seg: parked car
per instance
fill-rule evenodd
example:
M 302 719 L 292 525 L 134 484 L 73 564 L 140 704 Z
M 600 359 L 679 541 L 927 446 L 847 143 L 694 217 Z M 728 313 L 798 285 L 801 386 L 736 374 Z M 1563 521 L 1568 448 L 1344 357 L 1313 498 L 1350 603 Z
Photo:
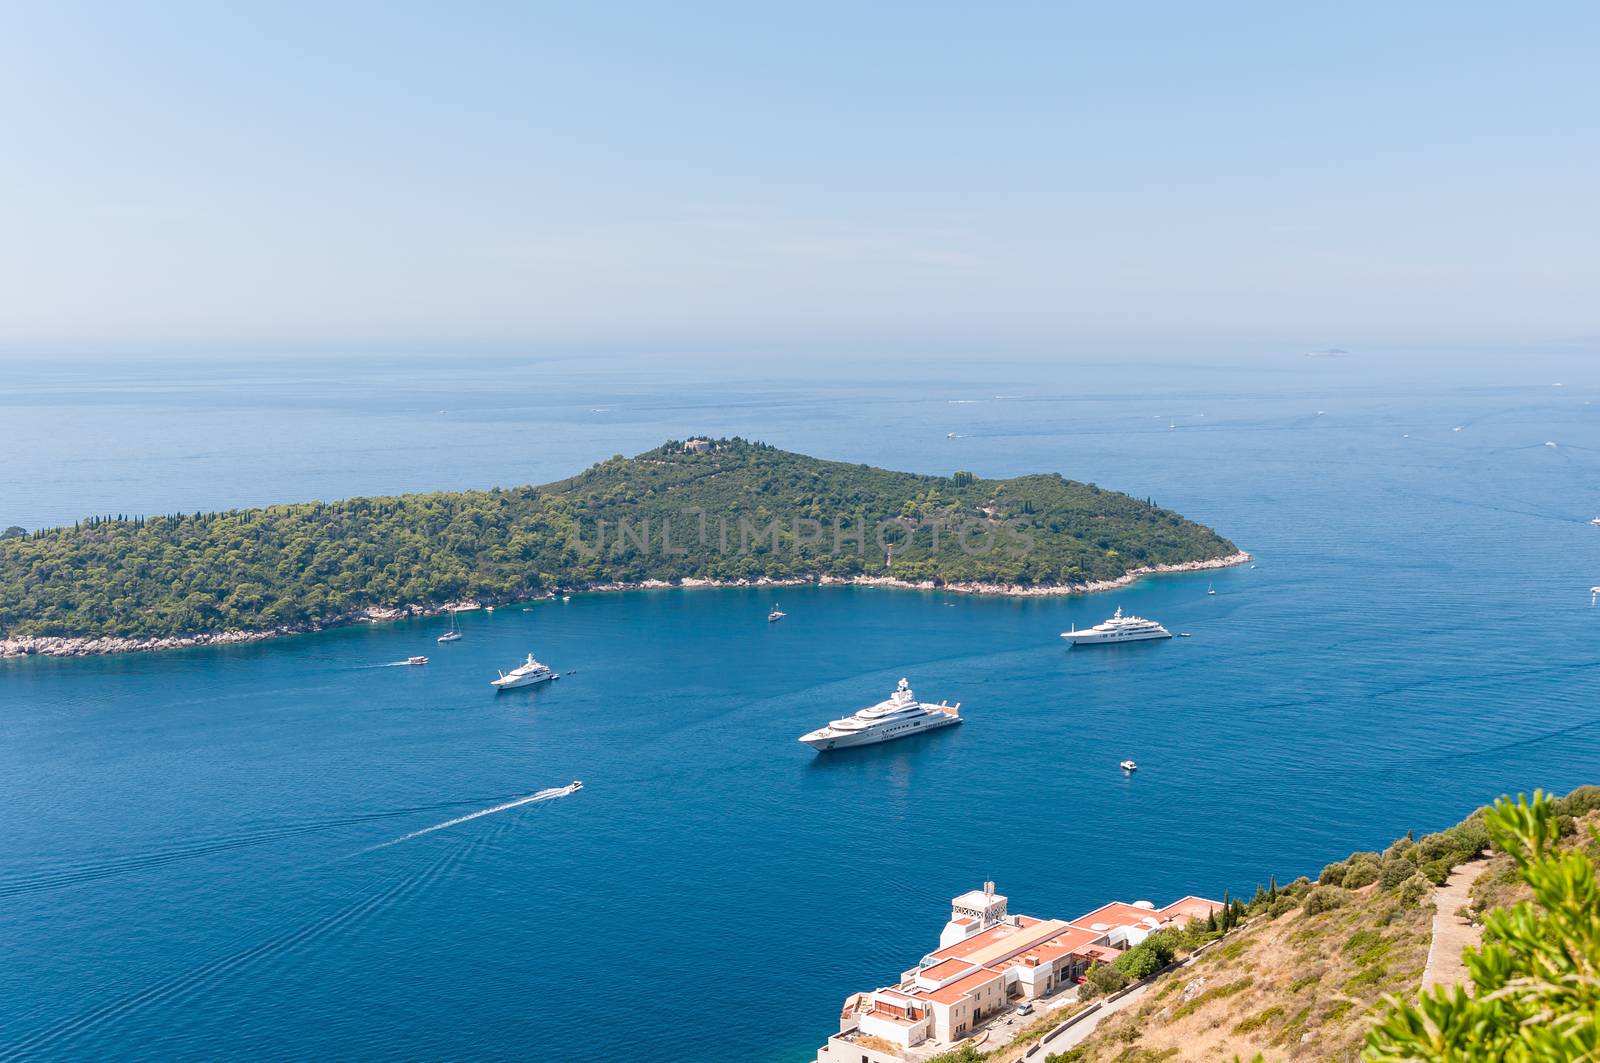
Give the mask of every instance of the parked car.
M 1016 1009 L 1016 1014 L 1024 1016 L 1031 1014 L 1033 1010 L 1033 1005 L 1029 1002 L 1022 1002 Z

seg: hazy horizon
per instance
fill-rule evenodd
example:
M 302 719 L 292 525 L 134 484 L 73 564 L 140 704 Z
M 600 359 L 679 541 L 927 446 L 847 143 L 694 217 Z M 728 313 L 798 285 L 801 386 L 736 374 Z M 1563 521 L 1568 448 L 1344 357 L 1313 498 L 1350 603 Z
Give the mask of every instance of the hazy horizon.
M 275 5 L 269 9 L 65 3 L 0 11 L 0 91 L 10 103 L 0 157 L 8 193 L 0 203 L 0 342 L 513 343 L 679 349 L 1052 349 L 1065 345 L 1133 350 L 1600 344 L 1595 247 L 1600 240 L 1600 150 L 1589 132 L 1600 101 L 1590 55 L 1600 10 L 1558 3 L 1536 18 L 1498 7 L 1286 9 L 1264 4 L 1114 9 L 1015 4 L 976 15 L 959 6 L 754 8 L 730 4 L 597 9 L 488 3 L 461 14 L 420 4 Z

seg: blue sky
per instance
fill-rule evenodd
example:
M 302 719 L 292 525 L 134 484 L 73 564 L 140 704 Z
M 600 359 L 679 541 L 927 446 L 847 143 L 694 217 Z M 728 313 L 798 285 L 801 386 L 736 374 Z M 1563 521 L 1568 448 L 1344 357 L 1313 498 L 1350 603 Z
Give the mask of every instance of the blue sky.
M 1136 344 L 1258 345 L 1544 343 L 1600 336 L 1600 78 L 1593 70 L 1600 6 L 1553 3 L 1518 10 L 1504 4 L 435 4 L 88 4 L 39 1 L 0 8 L 0 339 L 462 340 L 642 344 Z

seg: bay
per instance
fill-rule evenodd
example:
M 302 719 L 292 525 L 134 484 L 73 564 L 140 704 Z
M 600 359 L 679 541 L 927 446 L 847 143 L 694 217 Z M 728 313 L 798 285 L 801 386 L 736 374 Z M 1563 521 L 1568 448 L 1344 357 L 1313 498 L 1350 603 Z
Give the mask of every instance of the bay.
M 629 592 L 462 615 L 464 640 L 438 646 L 439 620 L 354 628 L 241 647 L 94 659 L 0 661 L 0 1054 L 50 1058 L 508 1058 L 803 1061 L 813 1058 L 847 993 L 889 981 L 934 943 L 951 896 L 993 878 L 1020 912 L 1069 918 L 1106 900 L 1236 892 L 1454 821 L 1500 792 L 1589 784 L 1600 753 L 1600 663 L 1588 587 L 1599 582 L 1597 382 L 1582 357 L 1560 352 L 1394 352 L 1345 358 L 1077 359 L 1037 362 L 837 362 L 805 372 L 709 364 L 528 356 L 63 359 L 10 365 L 0 404 L 15 449 L 0 471 L 0 523 L 39 527 L 97 513 L 208 509 L 304 498 L 539 482 L 689 434 L 738 434 L 820 456 L 933 473 L 1057 471 L 1154 500 L 1215 527 L 1256 555 L 1256 567 L 1157 579 L 1092 598 L 1008 600 L 862 588 Z M 903 674 L 924 698 L 962 701 L 965 724 L 916 739 L 818 758 L 796 736 L 886 694 Z M 1103 619 L 1117 605 L 1194 635 L 1158 645 L 1066 650 L 1057 632 Z M 496 695 L 486 681 L 531 650 L 566 676 L 540 689 Z M 580 778 L 584 790 L 383 843 Z M 388 666 L 418 652 L 433 658 L 425 669 Z

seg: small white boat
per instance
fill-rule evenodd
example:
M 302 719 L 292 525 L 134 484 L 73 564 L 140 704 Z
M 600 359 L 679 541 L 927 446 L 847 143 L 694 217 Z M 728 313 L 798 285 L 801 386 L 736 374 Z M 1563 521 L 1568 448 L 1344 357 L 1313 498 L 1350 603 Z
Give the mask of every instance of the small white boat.
M 421 666 L 426 665 L 430 662 L 427 656 L 412 656 L 407 659 L 406 664 L 413 666 Z
M 509 672 L 501 672 L 498 679 L 490 682 L 497 690 L 507 690 L 535 684 L 559 678 L 559 674 L 555 673 L 547 666 L 539 662 L 529 652 L 525 662 Z
M 1207 595 L 1215 595 L 1216 593 L 1213 585 L 1208 584 Z
M 1558 445 L 1555 441 L 1546 441 L 1544 444 L 1545 447 L 1552 448 L 1556 448 Z
M 1126 773 L 1131 773 L 1137 770 L 1137 765 L 1132 759 L 1127 759 L 1119 763 L 1119 767 Z
M 440 643 L 447 643 L 460 640 L 463 636 L 459 628 L 455 610 L 450 610 L 451 626 L 447 632 L 438 637 L 436 641 Z
M 1600 517 L 1597 517 L 1590 520 L 1589 522 L 1591 525 L 1600 526 Z
M 562 595 L 560 600 L 565 603 L 571 600 L 571 595 Z
M 781 610 L 779 606 L 775 605 L 769 613 L 767 617 L 769 623 L 776 622 L 786 617 L 787 614 Z
M 573 780 L 570 784 L 569 788 L 574 792 L 581 790 L 583 788 L 583 784 L 581 780 Z

